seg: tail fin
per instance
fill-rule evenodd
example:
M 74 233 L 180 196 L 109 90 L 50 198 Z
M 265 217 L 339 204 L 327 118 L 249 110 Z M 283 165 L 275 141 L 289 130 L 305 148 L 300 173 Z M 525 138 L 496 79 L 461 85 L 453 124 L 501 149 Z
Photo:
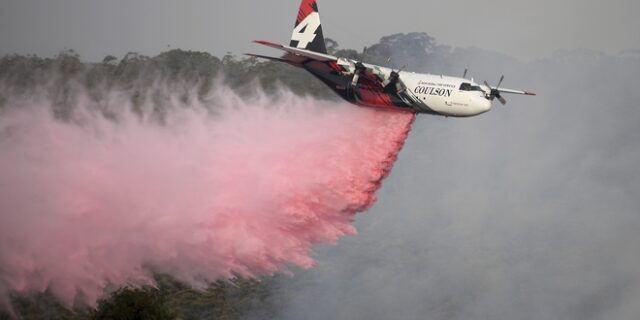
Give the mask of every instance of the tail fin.
M 316 0 L 302 0 L 301 4 L 292 35 L 290 45 L 292 47 L 303 49 L 325 54 L 327 53 L 319 15 Z

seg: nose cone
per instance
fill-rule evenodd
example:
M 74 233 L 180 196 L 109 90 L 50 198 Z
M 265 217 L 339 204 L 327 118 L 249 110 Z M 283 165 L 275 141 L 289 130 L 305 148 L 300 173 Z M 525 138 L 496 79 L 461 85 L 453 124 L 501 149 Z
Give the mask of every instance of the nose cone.
M 487 112 L 491 109 L 492 105 L 491 101 L 483 97 L 477 97 L 473 102 L 475 114 L 477 115 L 480 114 Z
M 487 99 L 481 99 L 483 100 L 480 105 L 481 111 L 481 113 L 489 112 L 492 106 L 492 101 L 491 101 Z

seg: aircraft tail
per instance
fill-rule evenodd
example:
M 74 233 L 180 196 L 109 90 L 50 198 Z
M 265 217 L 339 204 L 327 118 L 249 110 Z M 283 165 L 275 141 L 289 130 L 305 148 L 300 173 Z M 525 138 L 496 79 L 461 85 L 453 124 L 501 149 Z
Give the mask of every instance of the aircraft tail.
M 290 47 L 298 48 L 325 54 L 327 53 L 319 15 L 316 0 L 302 0 L 291 39 Z

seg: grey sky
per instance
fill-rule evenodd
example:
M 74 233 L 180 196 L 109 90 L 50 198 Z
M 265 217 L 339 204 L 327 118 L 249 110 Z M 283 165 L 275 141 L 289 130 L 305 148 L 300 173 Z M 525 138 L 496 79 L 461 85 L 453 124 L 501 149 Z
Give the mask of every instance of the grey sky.
M 66 48 L 76 49 L 87 60 L 99 60 L 107 54 L 122 55 L 130 50 L 153 56 L 169 47 L 209 51 L 219 56 L 227 52 L 238 54 L 248 51 L 266 52 L 249 43 L 254 39 L 266 39 L 281 42 L 288 42 L 299 0 L 258 1 L 240 0 L 229 1 L 209 0 L 172 1 L 168 0 L 104 1 L 90 0 L 0 0 L 0 54 L 15 53 L 31 53 L 50 56 Z M 542 57 L 558 49 L 587 48 L 616 53 L 625 48 L 640 48 L 640 20 L 635 17 L 640 10 L 640 3 L 636 0 L 614 0 L 606 2 L 591 0 L 554 1 L 550 0 L 526 1 L 493 0 L 477 1 L 424 1 L 420 0 L 364 1 L 319 0 L 319 4 L 325 35 L 338 41 L 343 47 L 360 49 L 365 45 L 377 42 L 380 37 L 399 32 L 426 32 L 435 37 L 439 43 L 456 46 L 476 46 L 505 53 L 523 59 Z

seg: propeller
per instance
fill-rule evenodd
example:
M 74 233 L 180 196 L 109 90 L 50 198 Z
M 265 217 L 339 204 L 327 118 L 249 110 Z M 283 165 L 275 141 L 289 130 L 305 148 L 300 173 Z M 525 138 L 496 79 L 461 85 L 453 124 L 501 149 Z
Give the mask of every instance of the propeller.
M 486 97 L 490 100 L 494 101 L 494 98 L 498 98 L 498 99 L 502 105 L 506 105 L 506 101 L 500 94 L 499 88 L 502 83 L 504 79 L 504 75 L 502 75 L 495 89 L 491 87 L 487 81 L 485 79 L 484 83 L 486 87 L 487 86 L 490 92 Z
M 368 49 L 366 45 L 363 49 L 361 59 L 362 62 L 366 61 L 365 60 L 366 54 Z
M 401 71 L 402 72 L 406 66 L 407 65 L 403 65 L 400 69 L 397 70 L 399 71 L 394 71 L 393 68 L 390 76 L 390 77 L 396 79 L 394 78 L 398 78 Z
M 468 70 L 466 67 L 463 74 L 463 78 L 467 79 L 466 78 L 466 77 Z
M 396 71 L 392 69 L 392 70 L 389 77 L 389 82 L 385 87 L 384 89 L 387 90 L 393 86 L 397 86 L 396 85 L 399 79 L 400 74 L 406 66 L 407 65 L 405 65 Z
M 360 61 L 355 61 L 355 70 L 352 79 L 351 86 L 354 87 L 356 86 L 359 79 L 362 73 L 366 70 L 366 66 L 364 64 L 368 48 L 365 46 L 363 49 Z

